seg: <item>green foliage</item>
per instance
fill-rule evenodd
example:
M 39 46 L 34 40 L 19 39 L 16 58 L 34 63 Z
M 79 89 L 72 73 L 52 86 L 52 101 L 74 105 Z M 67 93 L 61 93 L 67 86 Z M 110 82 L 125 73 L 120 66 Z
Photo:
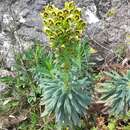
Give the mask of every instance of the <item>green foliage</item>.
M 94 127 L 95 128 L 90 129 L 93 130 L 98 130 L 98 129 Z
M 123 127 L 123 130 L 130 130 L 130 124 L 128 124 L 128 125 Z
M 116 121 L 117 120 L 111 119 L 109 123 L 108 122 L 108 126 L 107 126 L 109 130 L 115 130 L 116 128 L 116 124 L 117 126 Z
M 38 102 L 41 91 L 39 87 L 38 86 L 37 82 L 35 79 L 35 71 L 38 65 L 43 63 L 43 61 L 46 55 L 43 50 L 43 46 L 42 48 L 39 43 L 33 46 L 33 47 L 26 51 L 22 54 L 17 54 L 16 57 L 16 63 L 13 68 L 14 73 L 15 73 L 13 77 L 11 76 L 0 77 L 0 82 L 7 84 L 9 86 L 6 92 L 1 95 L 0 105 L 1 103 L 0 111 L 5 113 L 11 111 L 9 112 L 14 111 L 20 109 L 24 106 L 26 108 L 29 104 L 33 106 L 36 102 Z M 23 105 L 28 104 L 27 106 L 25 106 Z
M 114 49 L 114 51 L 116 56 L 116 60 L 119 64 L 122 60 L 122 58 L 124 58 L 126 54 L 125 54 L 127 47 L 125 44 L 121 44 L 117 45 Z
M 102 84 L 102 89 L 101 87 L 99 91 L 102 92 L 102 98 L 106 103 L 109 107 L 110 113 L 115 115 L 116 116 L 126 115 L 129 109 L 130 99 L 130 71 L 128 71 L 127 74 L 120 74 L 116 72 L 107 73 L 105 74 L 111 78 L 111 79 L 106 81 L 106 82 Z
M 79 79 L 74 79 L 75 77 L 71 75 L 72 77 L 71 81 L 69 82 L 69 86 L 64 86 L 66 85 L 62 79 L 61 75 L 60 75 L 54 79 L 44 79 L 42 80 L 43 84 L 41 82 L 41 86 L 43 89 L 43 102 L 45 106 L 45 110 L 43 114 L 46 115 L 46 114 L 50 114 L 51 112 L 55 112 L 56 120 L 58 123 L 62 124 L 63 122 L 67 125 L 72 125 L 74 124 L 75 126 L 78 125 L 80 118 L 80 116 L 85 114 L 87 106 L 90 104 L 91 97 L 90 92 L 86 89 L 88 89 L 90 84 L 90 80 L 87 78 L 82 79 L 78 80 Z M 64 89 L 65 87 L 69 87 L 69 90 L 68 88 Z
M 88 72 L 86 76 L 86 72 L 82 72 L 82 68 L 86 68 L 85 63 L 86 63 L 85 58 L 86 58 L 85 54 L 88 54 L 86 53 L 86 49 L 83 48 L 86 46 L 84 42 L 80 48 L 80 51 L 78 50 L 80 53 L 80 60 L 77 62 L 71 62 L 71 69 L 68 70 L 59 68 L 59 64 L 55 64 L 51 57 L 50 56 L 50 60 L 46 61 L 46 66 L 44 66 L 44 70 L 41 75 L 39 79 L 40 86 L 42 90 L 42 97 L 41 104 L 45 106 L 45 110 L 42 115 L 43 116 L 52 114 L 50 113 L 55 113 L 56 121 L 59 124 L 65 126 L 70 126 L 70 127 L 79 125 L 80 119 L 80 117 L 84 115 L 86 113 L 86 109 L 88 108 L 91 101 L 92 87 L 91 88 L 92 82 L 91 76 Z M 79 53 L 76 54 L 79 55 Z

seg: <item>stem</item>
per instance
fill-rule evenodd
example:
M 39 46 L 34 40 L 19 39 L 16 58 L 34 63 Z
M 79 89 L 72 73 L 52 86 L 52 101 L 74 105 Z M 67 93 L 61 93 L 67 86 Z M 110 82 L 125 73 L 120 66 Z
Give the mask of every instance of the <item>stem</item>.
M 64 72 L 64 78 L 65 90 L 68 90 L 69 86 L 69 76 L 67 72 Z

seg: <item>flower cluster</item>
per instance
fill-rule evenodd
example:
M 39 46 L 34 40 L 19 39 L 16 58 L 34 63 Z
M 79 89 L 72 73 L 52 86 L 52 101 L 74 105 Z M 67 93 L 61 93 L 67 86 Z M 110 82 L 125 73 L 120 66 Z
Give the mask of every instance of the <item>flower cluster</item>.
M 47 35 L 50 40 L 51 44 L 51 47 L 56 48 L 62 47 L 65 48 L 69 42 L 70 44 L 72 40 L 73 41 L 79 41 L 82 36 L 82 34 L 86 24 L 85 23 L 83 19 L 81 17 L 81 9 L 77 7 L 73 1 L 69 2 L 65 2 L 65 5 L 63 9 L 59 9 L 57 8 L 53 5 L 48 5 L 42 10 L 40 14 L 43 20 L 44 30 L 45 34 Z

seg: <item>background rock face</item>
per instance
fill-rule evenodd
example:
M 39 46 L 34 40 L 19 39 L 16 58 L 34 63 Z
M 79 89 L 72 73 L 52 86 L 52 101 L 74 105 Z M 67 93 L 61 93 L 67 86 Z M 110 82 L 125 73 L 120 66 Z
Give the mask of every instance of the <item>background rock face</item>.
M 39 16 L 39 12 L 43 7 L 43 6 L 47 4 L 47 0 L 3 0 L 1 1 L 0 2 L 0 61 L 2 64 L 2 60 L 3 60 L 6 66 L 9 67 L 14 63 L 13 52 L 14 54 L 14 49 L 18 51 L 21 51 L 21 47 L 27 48 L 32 45 L 35 40 L 38 41 L 40 41 L 42 43 L 46 43 L 47 41 L 46 37 L 42 32 L 42 25 L 41 20 Z
M 103 19 L 100 20 L 99 23 L 89 25 L 88 28 L 87 32 L 89 37 L 92 41 L 93 44 L 97 46 L 96 47 L 100 52 L 101 50 L 102 55 L 106 61 L 111 60 L 115 54 L 115 48 L 118 52 L 120 48 L 118 47 L 124 46 L 124 48 L 127 48 L 128 46 L 128 40 L 127 36 L 130 35 L 130 3 L 125 2 L 123 3 L 118 1 L 119 3 L 112 5 L 111 9 L 110 9 L 106 15 L 104 15 Z M 125 51 L 124 50 L 120 50 L 120 52 L 121 54 L 121 51 Z
M 1 66 L 3 62 L 7 67 L 11 67 L 14 62 L 14 50 L 18 51 L 17 52 L 21 51 L 22 46 L 25 49 L 29 47 L 33 44 L 35 40 L 45 44 L 47 40 L 46 36 L 42 33 L 42 24 L 41 20 L 39 16 L 39 12 L 46 4 L 50 2 L 61 8 L 66 0 L 0 0 L 0 60 Z M 105 59 L 109 58 L 110 55 L 114 55 L 114 49 L 118 44 L 122 44 L 125 45 L 129 40 L 130 39 L 125 36 L 130 34 L 130 0 L 75 0 L 76 4 L 83 9 L 84 15 L 84 17 L 88 23 L 88 26 L 86 31 L 86 35 L 89 37 L 90 41 L 95 48 L 97 48 L 102 58 Z

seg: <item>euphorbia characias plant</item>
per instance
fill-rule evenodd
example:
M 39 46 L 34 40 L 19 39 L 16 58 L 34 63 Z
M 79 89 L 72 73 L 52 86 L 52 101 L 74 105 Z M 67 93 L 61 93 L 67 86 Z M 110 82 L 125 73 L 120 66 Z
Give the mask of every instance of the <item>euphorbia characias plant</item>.
M 63 9 L 59 9 L 57 8 L 53 5 L 47 5 L 41 13 L 41 15 L 43 19 L 44 31 L 50 40 L 50 45 L 53 49 L 53 51 L 57 51 L 55 52 L 59 54 L 57 55 L 61 55 L 61 51 L 63 55 L 63 51 L 64 52 L 68 53 L 70 57 L 75 55 L 74 54 L 75 50 L 74 51 L 76 45 L 75 45 L 81 38 L 86 25 L 84 20 L 81 17 L 81 9 L 75 6 L 75 4 L 72 0 L 72 2 L 67 2 L 66 1 L 65 6 Z
M 48 37 L 50 41 L 50 47 L 52 48 L 53 60 L 49 63 L 47 63 L 48 67 L 48 74 L 45 74 L 42 78 L 40 84 L 43 93 L 42 104 L 45 105 L 45 110 L 42 116 L 48 115 L 54 113 L 58 125 L 63 125 L 68 128 L 69 126 L 71 129 L 75 126 L 79 125 L 80 118 L 86 113 L 86 109 L 89 105 L 91 100 L 91 79 L 89 74 L 86 76 L 84 72 L 81 72 L 84 62 L 86 62 L 86 56 L 88 53 L 88 46 L 84 43 L 81 42 L 86 23 L 81 17 L 81 9 L 77 7 L 73 1 L 69 2 L 65 2 L 65 5 L 63 9 L 59 9 L 52 5 L 48 5 L 42 10 L 40 14 L 43 20 L 43 27 L 44 32 Z

